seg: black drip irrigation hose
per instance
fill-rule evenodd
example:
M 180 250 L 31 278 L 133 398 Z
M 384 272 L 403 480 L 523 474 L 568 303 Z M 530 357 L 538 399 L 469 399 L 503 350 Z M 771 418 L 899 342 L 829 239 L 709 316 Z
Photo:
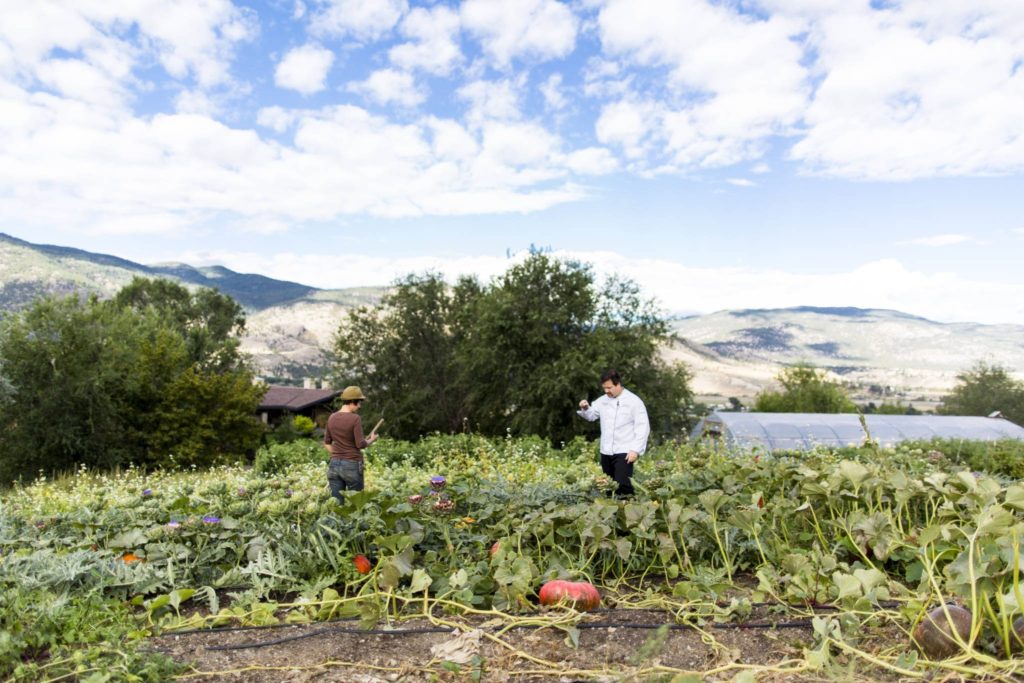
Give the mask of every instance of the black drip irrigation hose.
M 285 623 L 254 626 L 221 627 L 211 628 L 201 628 L 178 631 L 171 631 L 160 634 L 161 636 L 180 635 L 189 635 L 201 633 L 212 633 L 244 631 L 281 629 L 307 625 L 300 623 Z M 808 609 L 818 612 L 826 611 L 831 612 L 842 611 L 838 606 L 815 603 L 786 603 L 775 601 L 750 603 L 751 608 L 783 606 L 798 609 Z M 674 610 L 667 610 L 663 608 L 633 608 L 628 606 L 621 607 L 599 608 L 590 611 L 590 613 L 614 612 L 626 609 L 632 612 L 674 613 Z M 897 601 L 879 601 L 876 606 L 886 609 L 898 607 L 901 603 Z M 344 617 L 324 621 L 319 623 L 332 623 L 361 620 L 361 617 Z M 717 607 L 727 608 L 731 605 L 727 603 L 715 603 Z
M 427 627 L 389 630 L 385 629 L 358 629 L 334 627 L 318 629 L 307 633 L 266 641 L 236 645 L 223 645 L 206 647 L 207 651 L 217 651 L 254 649 L 271 646 L 327 634 L 344 634 L 378 636 L 397 635 L 415 635 L 437 633 L 451 633 L 454 629 L 442 627 Z M 582 630 L 588 629 L 619 628 L 654 630 L 665 627 L 671 630 L 681 630 L 692 629 L 694 625 L 673 623 L 592 622 L 576 624 L 575 628 Z M 715 623 L 710 626 L 715 629 L 752 629 L 811 628 L 811 622 L 807 619 L 782 622 L 759 621 L 730 623 Z M 513 625 L 504 629 L 496 627 L 489 630 L 536 629 L 553 627 L 551 625 Z M 216 631 L 196 631 L 210 633 Z

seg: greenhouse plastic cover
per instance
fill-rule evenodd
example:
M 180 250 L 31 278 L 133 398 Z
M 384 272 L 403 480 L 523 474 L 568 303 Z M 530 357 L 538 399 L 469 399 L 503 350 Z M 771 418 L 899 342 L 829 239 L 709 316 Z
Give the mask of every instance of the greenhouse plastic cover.
M 858 414 L 715 412 L 701 420 L 691 434 L 691 441 L 714 433 L 721 435 L 729 446 L 775 450 L 809 450 L 817 446 L 833 447 L 862 445 L 867 437 Z M 906 415 L 872 415 L 864 416 L 871 438 L 882 446 L 889 446 L 905 440 L 929 440 L 934 438 L 976 440 L 1024 439 L 1024 428 L 1002 418 L 960 416 Z

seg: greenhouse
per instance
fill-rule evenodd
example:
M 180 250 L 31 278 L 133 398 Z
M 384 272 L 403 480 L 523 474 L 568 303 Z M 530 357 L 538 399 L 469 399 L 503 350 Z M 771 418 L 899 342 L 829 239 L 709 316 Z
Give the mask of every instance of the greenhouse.
M 715 412 L 702 419 L 691 433 L 691 440 L 714 439 L 730 447 L 770 450 L 809 450 L 819 446 L 830 447 L 857 446 L 863 444 L 869 436 L 861 422 L 861 416 L 856 414 L 724 412 Z M 871 437 L 883 448 L 906 440 L 955 439 L 992 441 L 1004 439 L 1024 439 L 1024 428 L 1000 417 L 913 415 L 872 415 L 862 416 Z

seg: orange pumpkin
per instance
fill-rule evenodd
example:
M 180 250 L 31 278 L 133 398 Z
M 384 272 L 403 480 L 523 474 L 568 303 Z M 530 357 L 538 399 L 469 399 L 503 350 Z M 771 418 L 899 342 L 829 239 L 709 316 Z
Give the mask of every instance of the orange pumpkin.
M 372 570 L 372 565 L 369 559 L 364 555 L 361 554 L 354 557 L 353 562 L 357 571 L 361 574 L 367 574 Z
M 540 604 L 548 606 L 562 604 L 569 604 L 578 610 L 583 611 L 593 610 L 600 606 L 601 599 L 599 591 L 589 582 L 576 582 L 561 580 L 555 580 L 544 583 L 539 593 Z
M 122 559 L 124 563 L 128 564 L 142 561 L 143 558 L 137 556 L 133 553 L 130 552 L 123 555 Z

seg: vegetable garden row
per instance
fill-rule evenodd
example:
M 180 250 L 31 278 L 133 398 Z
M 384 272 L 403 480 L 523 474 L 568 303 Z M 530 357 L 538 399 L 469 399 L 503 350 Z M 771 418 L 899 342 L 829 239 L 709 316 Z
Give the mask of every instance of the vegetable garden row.
M 593 597 L 555 607 L 539 606 L 541 587 L 554 579 L 587 582 L 599 588 L 604 608 L 663 610 L 676 625 L 696 628 L 748 619 L 755 606 L 769 604 L 779 619 L 806 618 L 812 633 L 801 657 L 771 667 L 727 666 L 716 677 L 755 680 L 762 673 L 841 679 L 856 671 L 867 677 L 1009 680 L 1024 669 L 1017 632 L 1024 636 L 1021 538 L 1024 534 L 1024 486 L 1015 480 L 1022 456 L 1020 445 L 939 443 L 771 456 L 662 445 L 645 455 L 636 473 L 637 495 L 627 502 L 610 498 L 591 445 L 579 440 L 555 449 L 535 438 L 489 440 L 469 434 L 427 438 L 416 444 L 382 440 L 369 451 L 366 492 L 349 496 L 340 508 L 328 495 L 320 444 L 299 441 L 262 451 L 253 467 L 225 467 L 207 472 L 82 472 L 7 490 L 0 506 L 0 675 L 16 680 L 161 680 L 190 673 L 187 665 L 148 650 L 146 638 L 162 632 L 357 618 L 365 629 L 423 618 L 449 626 L 479 616 L 507 626 L 528 623 L 560 630 L 575 643 Z M 698 673 L 661 666 L 646 672 L 670 680 L 700 680 Z M 439 677 L 459 669 L 435 662 Z M 968 615 L 961 633 L 948 627 Z M 558 663 L 546 663 L 557 681 Z

